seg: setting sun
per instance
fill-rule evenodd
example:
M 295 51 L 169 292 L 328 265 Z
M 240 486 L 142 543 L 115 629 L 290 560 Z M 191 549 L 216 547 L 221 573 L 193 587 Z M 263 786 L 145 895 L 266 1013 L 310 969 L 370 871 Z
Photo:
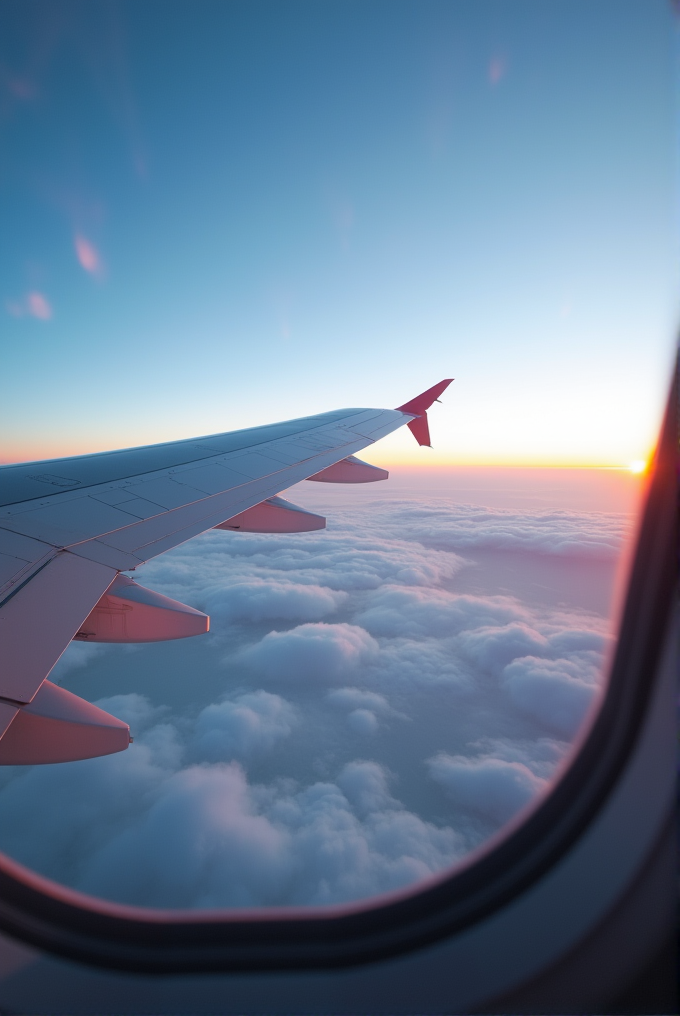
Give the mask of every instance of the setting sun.
M 629 471 L 635 474 L 640 474 L 644 472 L 646 468 L 647 463 L 643 460 L 633 460 L 629 465 Z

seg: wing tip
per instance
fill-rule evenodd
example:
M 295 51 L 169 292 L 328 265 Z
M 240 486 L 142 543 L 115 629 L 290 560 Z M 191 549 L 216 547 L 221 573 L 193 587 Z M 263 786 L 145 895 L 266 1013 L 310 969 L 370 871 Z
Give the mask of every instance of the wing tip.
M 445 379 L 401 406 L 396 410 L 414 417 L 406 424 L 421 447 L 432 447 L 430 437 L 427 411 L 454 379 Z
M 397 410 L 412 415 L 419 416 L 428 410 L 430 407 L 455 379 L 451 378 L 443 380 L 397 408 Z

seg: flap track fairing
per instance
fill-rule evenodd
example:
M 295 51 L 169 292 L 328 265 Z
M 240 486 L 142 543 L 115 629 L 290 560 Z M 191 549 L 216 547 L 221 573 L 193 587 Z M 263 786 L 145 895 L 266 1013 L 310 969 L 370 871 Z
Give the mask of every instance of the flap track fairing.
M 161 641 L 190 637 L 206 633 L 209 629 L 209 616 L 191 607 L 139 585 L 127 576 L 119 575 L 98 602 L 81 626 L 75 637 L 77 641 L 116 643 L 133 643 Z
M 389 475 L 388 471 L 365 462 L 352 455 L 307 478 L 316 482 L 341 483 L 365 483 L 388 479 Z
M 131 741 L 128 725 L 105 711 L 45 679 L 31 702 L 19 709 L 0 741 L 0 765 L 20 765 L 43 764 L 72 761 L 101 756 L 125 750 Z
M 326 528 L 326 518 L 306 510 L 280 497 L 276 496 L 265 500 L 218 525 L 215 529 L 256 533 L 292 533 L 316 531 Z

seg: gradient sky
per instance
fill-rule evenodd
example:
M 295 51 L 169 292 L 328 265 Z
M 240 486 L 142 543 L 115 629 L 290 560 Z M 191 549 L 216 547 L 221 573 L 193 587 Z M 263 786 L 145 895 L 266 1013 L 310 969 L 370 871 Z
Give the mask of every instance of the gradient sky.
M 419 450 L 404 429 L 370 454 L 374 462 L 624 464 L 647 457 L 658 426 L 677 322 L 676 38 L 671 4 L 654 0 L 519 2 L 196 2 L 5 2 L 0 13 L 0 313 L 2 460 L 57 456 L 225 430 L 346 406 L 396 406 L 445 376 L 457 379 L 431 420 L 435 451 Z

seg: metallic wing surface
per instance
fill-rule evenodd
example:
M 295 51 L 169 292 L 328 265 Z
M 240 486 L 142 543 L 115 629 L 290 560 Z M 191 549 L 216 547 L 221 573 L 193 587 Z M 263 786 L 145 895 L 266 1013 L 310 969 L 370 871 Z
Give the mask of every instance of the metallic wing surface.
M 322 528 L 326 521 L 276 496 L 305 478 L 326 482 L 368 482 L 385 478 L 388 474 L 355 458 L 356 453 L 405 424 L 416 423 L 428 437 L 426 410 L 449 382 L 441 383 L 397 410 L 347 409 L 250 429 L 144 447 L 0 467 L 0 764 L 61 761 L 124 750 L 130 742 L 128 726 L 45 679 L 73 638 L 83 641 L 135 642 L 184 637 L 208 631 L 209 618 L 197 610 L 146 589 L 121 574 L 212 528 L 249 531 L 300 532 Z

